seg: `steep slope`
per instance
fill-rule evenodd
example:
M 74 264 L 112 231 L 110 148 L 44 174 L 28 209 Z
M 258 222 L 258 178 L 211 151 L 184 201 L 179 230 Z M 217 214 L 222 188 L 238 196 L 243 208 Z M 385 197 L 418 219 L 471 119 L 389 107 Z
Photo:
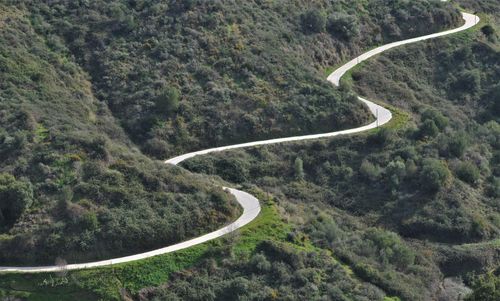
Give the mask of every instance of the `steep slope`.
M 170 286 L 163 287 L 148 294 L 148 288 L 141 292 L 139 297 L 159 296 L 170 299 L 180 296 L 189 296 L 193 298 L 230 298 L 235 293 L 248 295 L 253 298 L 275 298 L 280 297 L 288 299 L 306 297 L 330 298 L 381 299 L 389 295 L 399 295 L 406 299 L 434 297 L 436 293 L 435 286 L 440 275 L 434 263 L 428 260 L 423 252 L 419 249 L 415 252 L 407 242 L 403 241 L 396 235 L 387 231 L 375 228 L 370 228 L 353 217 L 341 213 L 337 220 L 345 223 L 341 229 L 337 228 L 336 222 L 319 213 L 315 208 L 311 207 L 313 214 L 309 224 L 311 228 L 305 230 L 299 226 L 288 233 L 286 241 L 258 243 L 257 248 L 252 250 L 261 254 L 251 253 L 251 262 L 246 261 L 248 253 L 236 258 L 229 257 L 223 264 L 222 269 L 217 267 L 217 262 L 208 260 L 206 265 L 192 273 L 176 275 Z M 294 160 L 294 178 L 300 182 L 305 178 L 304 162 L 299 158 Z M 12 187 L 15 192 L 29 190 L 29 184 L 13 182 Z M 256 271 L 268 275 L 258 279 L 258 285 L 250 283 L 245 277 L 253 277 Z M 227 256 L 225 248 L 208 251 L 216 256 Z M 332 248 L 344 263 L 337 262 L 327 248 Z M 277 282 L 272 284 L 280 287 L 278 291 L 266 286 L 278 278 L 284 283 Z M 334 208 L 321 208 L 330 215 L 340 214 Z M 2 181 L 8 187 L 13 180 L 6 175 Z M 194 290 L 187 288 L 186 281 L 195 281 Z M 340 280 L 344 281 L 342 287 L 329 285 Z M 345 263 L 352 265 L 354 269 L 354 276 Z M 169 98 L 176 93 L 173 89 L 166 94 Z M 211 282 L 204 281 L 204 276 L 213 277 Z M 286 228 L 277 221 L 272 227 L 281 227 Z M 381 134 L 374 139 L 385 139 L 385 134 Z M 43 129 L 39 129 L 40 136 L 47 132 Z M 297 213 L 296 209 L 292 209 L 287 213 Z M 151 280 L 144 280 L 141 276 L 140 284 Z M 293 277 L 285 277 L 293 271 Z M 338 245 L 336 250 L 329 244 Z M 241 172 L 242 168 L 236 168 L 236 172 Z M 317 252 L 321 253 L 321 258 L 317 258 Z M 356 235 L 351 235 L 350 231 L 354 231 Z M 237 260 L 243 258 L 240 265 Z M 288 295 L 279 294 L 287 291 Z M 308 234 L 314 239 L 309 240 Z M 118 267 L 122 272 L 124 267 Z M 341 240 L 349 238 L 347 242 Z M 293 249 L 288 248 L 291 243 Z M 227 281 L 228 277 L 234 280 Z M 136 283 L 133 289 L 137 290 Z
M 72 262 L 135 252 L 165 245 L 217 227 L 234 217 L 237 212 L 235 205 L 230 203 L 230 197 L 207 181 L 176 171 L 172 172 L 160 162 L 154 162 L 139 153 L 116 123 L 105 106 L 93 96 L 88 78 L 77 65 L 47 47 L 45 40 L 34 32 L 24 11 L 1 5 L 0 16 L 0 229 L 0 261 L 5 264 L 54 263 L 57 257 Z
M 281 207 L 281 216 L 294 225 L 287 238 L 295 243 L 311 244 L 333 252 L 343 262 L 349 264 L 360 278 L 406 300 L 456 300 L 470 291 L 451 277 L 461 276 L 469 284 L 474 283 L 473 273 L 492 272 L 478 282 L 477 300 L 493 300 L 498 293 L 494 285 L 500 260 L 498 239 L 500 231 L 499 217 L 498 144 L 500 135 L 498 123 L 498 74 L 500 58 L 494 17 L 485 15 L 485 20 L 476 31 L 395 50 L 363 65 L 352 73 L 351 84 L 361 94 L 370 99 L 384 99 L 398 107 L 404 108 L 408 115 L 396 110 L 396 121 L 391 128 L 383 129 L 366 137 L 355 137 L 286 146 L 270 146 L 191 159 L 184 166 L 194 171 L 218 174 L 227 180 L 256 186 L 275 196 Z M 238 275 L 237 268 L 245 269 L 242 278 L 256 280 L 247 284 L 250 288 L 268 286 L 266 278 L 277 271 L 276 253 L 286 253 L 286 248 L 271 252 L 262 247 L 260 256 L 249 261 L 237 260 L 216 270 L 214 274 L 207 273 L 207 268 L 201 267 L 195 276 L 176 275 L 174 280 L 152 292 L 145 290 L 148 296 L 187 296 L 194 291 L 178 292 L 184 281 L 216 282 L 211 287 L 216 296 L 231 288 L 231 279 Z M 271 284 L 280 293 L 294 291 L 307 298 L 318 297 L 317 291 L 309 294 L 287 280 Z M 268 270 L 252 271 L 252 263 L 267 262 L 272 267 Z M 312 269 L 309 279 L 303 283 L 324 285 L 315 281 L 313 275 L 321 275 L 321 269 Z M 249 289 L 246 296 L 258 299 L 259 289 Z M 328 291 L 323 296 L 339 296 Z M 374 293 L 370 298 L 379 299 Z
M 147 153 L 163 159 L 188 151 L 239 142 L 348 128 L 366 122 L 370 116 L 367 111 L 347 93 L 331 90 L 318 70 L 335 65 L 363 49 L 389 41 L 436 31 L 460 23 L 460 16 L 449 4 L 430 1 L 316 1 L 312 4 L 308 1 L 131 1 L 116 0 L 79 3 L 51 0 L 52 6 L 32 0 L 26 2 L 37 30 L 57 42 L 54 46 L 73 55 L 91 76 L 97 97 L 107 104 L 132 138 Z
M 141 155 L 131 140 L 150 154 L 161 156 L 184 150 L 231 141 L 254 140 L 263 137 L 349 127 L 366 121 L 369 114 L 347 91 L 333 92 L 314 67 L 338 61 L 346 55 L 373 44 L 454 24 L 459 19 L 456 11 L 445 4 L 423 2 L 417 5 L 398 0 L 389 8 L 371 2 L 358 4 L 321 2 L 309 9 L 302 1 L 282 5 L 243 1 L 214 2 L 142 1 L 95 1 L 91 3 L 68 1 L 23 1 L 2 5 L 2 114 L 0 182 L 2 196 L 1 219 L 0 260 L 5 263 L 54 262 L 58 257 L 69 262 L 123 255 L 159 247 L 213 229 L 233 217 L 237 210 L 229 204 L 229 196 L 198 178 L 189 181 L 183 172 L 169 170 Z M 401 18 L 409 22 L 400 28 L 393 21 Z M 414 26 L 421 20 L 427 20 L 431 26 Z M 394 15 L 379 24 L 382 15 Z

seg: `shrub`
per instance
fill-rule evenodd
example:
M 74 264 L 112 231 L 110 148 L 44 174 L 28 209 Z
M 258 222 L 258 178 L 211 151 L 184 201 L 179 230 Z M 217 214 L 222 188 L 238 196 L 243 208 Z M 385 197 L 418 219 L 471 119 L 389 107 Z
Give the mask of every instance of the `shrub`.
M 464 299 L 467 301 L 491 301 L 500 300 L 500 276 L 494 274 L 491 272 L 487 274 L 479 277 L 478 277 L 473 281 L 472 286 L 473 292 Z
M 363 161 L 360 167 L 360 172 L 363 177 L 371 181 L 374 181 L 378 179 L 381 173 L 381 169 L 378 165 L 374 165 L 374 164 L 367 160 L 363 160 Z
M 486 36 L 489 38 L 489 37 L 494 36 L 495 32 L 495 31 L 494 27 L 488 24 L 481 28 L 481 32 Z
M 450 178 L 451 174 L 448 168 L 445 163 L 436 159 L 428 158 L 423 161 L 423 164 L 421 174 L 421 179 L 423 186 L 428 188 L 426 189 L 432 191 L 437 191 L 442 187 L 446 185 Z
M 12 175 L 3 173 L 5 174 L 0 174 L 0 225 L 9 224 L 14 223 L 17 219 L 26 209 L 30 207 L 33 202 L 33 190 L 31 182 L 22 180 L 20 181 L 16 180 Z
M 410 265 L 414 264 L 415 257 L 415 253 L 409 248 L 403 244 L 399 236 L 395 233 L 382 230 L 381 229 L 371 228 L 365 233 L 365 237 L 373 242 L 379 251 L 384 251 L 382 252 L 378 252 L 383 261 L 389 262 L 397 266 L 402 269 L 406 268 Z
M 253 268 L 255 272 L 266 272 L 270 270 L 271 268 L 271 264 L 267 259 L 265 255 L 261 253 L 257 253 L 250 259 L 250 263 Z
M 475 184 L 479 180 L 480 174 L 479 170 L 477 166 L 470 162 L 460 162 L 456 168 L 455 172 L 458 178 L 465 182 L 466 182 L 470 184 Z
M 339 37 L 345 40 L 350 40 L 358 36 L 360 32 L 359 29 L 359 25 L 357 20 L 354 16 L 343 14 L 334 14 L 328 18 L 327 27 L 328 32 L 334 36 Z
M 440 112 L 434 109 L 426 109 L 422 114 L 421 119 L 422 117 L 422 121 L 432 120 L 437 128 L 441 130 L 442 130 L 448 125 L 449 121 L 450 120 L 446 117 Z
M 461 157 L 464 153 L 468 145 L 468 141 L 467 136 L 464 131 L 461 131 L 454 134 L 450 137 L 448 138 L 447 147 L 447 152 L 451 155 L 455 156 L 456 157 Z
M 326 17 L 324 12 L 318 9 L 311 9 L 302 14 L 301 17 L 301 22 L 305 32 L 319 33 L 324 31 L 326 26 Z
M 380 128 L 376 133 L 371 136 L 370 137 L 370 141 L 377 144 L 382 145 L 386 145 L 391 143 L 395 139 L 395 135 L 394 130 L 387 128 L 383 127 L 385 128 Z
M 155 101 L 156 109 L 158 113 L 167 115 L 176 112 L 179 106 L 180 93 L 178 89 L 171 87 L 167 87 L 162 90 L 156 98 Z
M 472 69 L 474 70 L 465 70 L 458 74 L 458 78 L 454 85 L 456 89 L 467 93 L 468 94 L 475 94 L 479 92 L 481 83 L 481 79 L 479 71 L 476 69 Z
M 439 128 L 438 128 L 433 120 L 425 120 L 421 126 L 419 130 L 419 134 L 420 138 L 431 138 L 437 136 L 437 135 L 439 132 Z
M 215 166 L 218 174 L 224 179 L 236 183 L 241 183 L 247 181 L 248 171 L 242 161 L 237 159 L 223 159 L 216 162 Z
M 99 224 L 96 213 L 94 212 L 85 212 L 81 218 L 80 223 L 80 224 L 82 227 L 82 228 L 90 231 L 94 231 L 98 229 L 99 225 Z
M 393 189 L 398 187 L 406 175 L 406 168 L 405 163 L 400 160 L 394 160 L 396 161 L 392 161 L 387 165 L 386 172 L 388 177 L 391 185 Z
M 500 196 L 500 178 L 496 177 L 492 177 L 491 181 L 490 182 L 487 187 L 486 191 L 489 196 L 495 198 L 499 198 Z
M 298 180 L 303 180 L 305 175 L 304 176 L 303 162 L 301 158 L 297 157 L 294 162 L 294 166 L 295 178 Z

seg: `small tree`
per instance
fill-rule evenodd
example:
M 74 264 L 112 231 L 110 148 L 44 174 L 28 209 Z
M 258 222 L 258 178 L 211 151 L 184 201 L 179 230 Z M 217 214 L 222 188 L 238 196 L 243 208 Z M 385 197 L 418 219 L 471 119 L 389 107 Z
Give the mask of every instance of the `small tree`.
M 155 100 L 156 110 L 161 114 L 166 114 L 166 115 L 174 113 L 179 108 L 179 103 L 180 93 L 178 89 L 171 87 L 167 87 L 161 91 Z
M 332 34 L 333 36 L 338 37 L 345 40 L 350 40 L 355 37 L 359 35 L 360 31 L 359 30 L 359 26 L 357 20 L 354 16 L 343 14 L 334 14 L 328 18 L 327 27 L 328 32 Z
M 450 180 L 451 174 L 448 168 L 445 163 L 441 161 L 436 159 L 428 158 L 423 161 L 423 165 L 421 173 L 421 177 L 422 183 L 427 190 L 435 192 L 445 185 Z
M 13 223 L 26 209 L 30 207 L 33 202 L 33 190 L 32 185 L 29 181 L 17 180 L 10 174 L 0 174 L 0 222 Z
M 303 166 L 303 162 L 301 158 L 297 157 L 295 160 L 294 165 L 295 176 L 297 180 L 303 180 L 305 175 L 304 172 Z
M 360 167 L 360 172 L 363 177 L 371 181 L 376 181 L 379 177 L 381 173 L 381 169 L 378 165 L 374 165 L 374 164 L 367 160 L 363 160 L 363 161 Z
M 431 138 L 437 136 L 437 135 L 439 132 L 439 128 L 438 128 L 433 120 L 425 120 L 423 124 L 420 126 L 419 133 L 420 138 Z
M 459 163 L 455 171 L 456 174 L 459 179 L 470 184 L 475 184 L 479 180 L 480 174 L 479 170 L 476 165 L 470 162 L 463 162 Z
M 320 10 L 316 9 L 311 9 L 302 14 L 301 17 L 301 22 L 304 29 L 304 31 L 309 32 L 317 33 L 322 32 L 325 30 L 326 24 L 326 17 L 324 12 Z

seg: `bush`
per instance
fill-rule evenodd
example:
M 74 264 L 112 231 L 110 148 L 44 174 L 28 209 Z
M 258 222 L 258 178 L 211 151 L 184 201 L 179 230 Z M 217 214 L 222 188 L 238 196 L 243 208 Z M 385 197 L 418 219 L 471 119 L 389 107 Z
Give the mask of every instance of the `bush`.
M 426 109 L 422 114 L 421 118 L 422 118 L 423 123 L 424 122 L 428 120 L 432 120 L 437 128 L 441 130 L 442 130 L 448 125 L 449 121 L 449 119 L 442 114 L 442 113 L 434 109 Z
M 479 170 L 477 166 L 470 162 L 460 162 L 456 168 L 455 172 L 458 178 L 465 182 L 466 182 L 470 184 L 475 184 L 479 180 L 480 174 Z
M 430 138 L 435 137 L 437 136 L 439 132 L 439 128 L 438 128 L 433 120 L 425 120 L 421 126 L 419 130 L 419 134 L 420 138 Z
M 462 91 L 468 94 L 476 94 L 480 91 L 481 81 L 481 77 L 479 72 L 476 68 L 472 70 L 465 70 L 458 74 L 458 78 L 454 85 L 455 89 Z
M 158 113 L 167 115 L 173 113 L 178 110 L 179 104 L 180 92 L 175 88 L 171 87 L 167 87 L 161 91 L 155 100 L 156 109 Z
M 0 225 L 10 224 L 14 223 L 17 219 L 26 209 L 30 207 L 33 202 L 33 189 L 30 181 L 17 181 L 12 175 L 3 173 L 5 174 L 0 174 Z
M 248 171 L 245 165 L 241 160 L 235 159 L 223 159 L 216 162 L 215 166 L 218 174 L 224 179 L 236 183 L 241 183 L 247 181 Z
M 294 162 L 294 166 L 295 178 L 298 180 L 303 180 L 305 175 L 304 172 L 303 166 L 303 162 L 301 158 L 297 157 Z
M 345 40 L 350 40 L 358 36 L 360 32 L 359 29 L 359 25 L 356 17 L 350 15 L 342 14 L 334 14 L 328 18 L 327 28 L 328 32 L 335 36 Z
M 379 177 L 381 173 L 381 169 L 378 165 L 374 165 L 374 164 L 367 160 L 363 160 L 363 161 L 360 167 L 360 172 L 363 177 L 371 181 L 376 181 Z
M 400 160 L 394 160 L 396 161 L 391 161 L 387 166 L 386 170 L 387 176 L 390 182 L 390 186 L 394 189 L 398 187 L 406 175 L 406 166 L 404 162 Z
M 488 185 L 486 191 L 489 196 L 495 198 L 499 198 L 500 196 L 500 178 L 494 177 L 493 176 Z
M 478 277 L 473 281 L 472 286 L 473 292 L 464 299 L 467 301 L 495 301 L 500 300 L 500 276 L 494 274 L 491 272 L 487 274 L 479 277 Z
M 447 150 L 448 154 L 457 157 L 461 157 L 464 153 L 468 145 L 468 141 L 466 133 L 462 131 L 454 134 L 450 137 L 448 139 L 447 146 Z
M 387 128 L 383 127 L 378 130 L 374 135 L 370 136 L 370 142 L 381 145 L 386 145 L 391 143 L 395 138 L 395 134 L 394 130 Z
M 495 32 L 495 31 L 494 27 L 488 24 L 481 28 L 481 32 L 486 36 L 489 38 L 490 37 L 494 36 Z
M 448 168 L 445 163 L 436 159 L 428 158 L 423 161 L 423 164 L 421 174 L 421 178 L 423 187 L 427 187 L 428 190 L 433 192 L 438 190 L 442 187 L 446 185 L 450 178 L 451 174 Z
M 316 9 L 311 9 L 301 15 L 301 22 L 305 32 L 319 33 L 324 31 L 326 26 L 326 17 L 324 12 L 320 10 Z

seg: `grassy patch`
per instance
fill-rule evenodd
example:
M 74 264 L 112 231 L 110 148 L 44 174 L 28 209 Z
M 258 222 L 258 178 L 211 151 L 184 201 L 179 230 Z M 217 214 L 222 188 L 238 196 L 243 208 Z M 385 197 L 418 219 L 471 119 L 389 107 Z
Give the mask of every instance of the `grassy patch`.
M 33 275 L 7 274 L 0 276 L 0 296 L 15 296 L 24 298 L 28 300 L 95 300 L 97 295 L 104 300 L 120 300 L 122 289 L 133 294 L 142 288 L 150 286 L 156 286 L 166 282 L 171 274 L 195 265 L 209 254 L 210 249 L 221 247 L 226 237 L 174 253 L 157 256 L 147 259 L 134 262 L 96 269 L 70 272 L 64 276 L 58 276 L 52 273 L 46 273 Z M 290 226 L 286 225 L 281 219 L 272 201 L 264 201 L 260 215 L 253 222 L 238 231 L 238 237 L 233 250 L 237 256 L 247 256 L 254 251 L 259 242 L 266 240 L 284 240 Z M 265 199 L 265 195 L 261 193 L 255 193 L 261 199 Z

